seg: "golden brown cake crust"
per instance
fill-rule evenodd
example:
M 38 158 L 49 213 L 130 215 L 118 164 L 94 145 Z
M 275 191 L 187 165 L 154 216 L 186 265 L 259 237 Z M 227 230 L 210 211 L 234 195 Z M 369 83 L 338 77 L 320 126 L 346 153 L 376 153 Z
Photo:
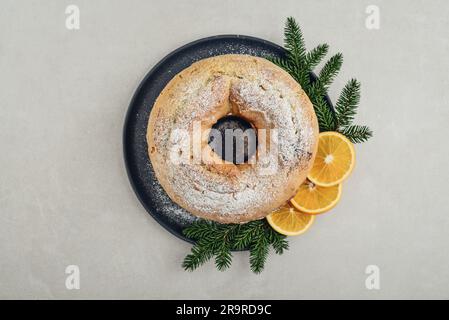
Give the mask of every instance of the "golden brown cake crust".
M 295 195 L 300 185 L 305 179 L 315 157 L 318 138 L 318 124 L 311 102 L 300 86 L 289 74 L 266 59 L 245 55 L 223 55 L 202 60 L 193 64 L 175 76 L 166 86 L 157 99 L 150 114 L 147 133 L 149 155 L 156 175 L 161 185 L 172 200 L 191 213 L 200 217 L 224 223 L 240 223 L 262 218 L 286 202 Z M 218 164 L 219 157 L 208 149 L 207 138 L 212 125 L 221 118 L 230 114 L 237 115 L 245 119 L 258 129 L 276 129 L 278 140 L 273 145 L 279 150 L 277 154 L 262 154 L 258 149 L 255 163 L 237 165 L 229 162 Z M 195 126 L 199 122 L 203 136 L 200 142 L 202 150 L 206 150 L 208 156 L 199 161 L 190 161 L 195 153 L 191 143 L 196 138 L 190 139 Z M 186 131 L 190 137 L 186 137 Z M 185 150 L 189 151 L 187 156 Z

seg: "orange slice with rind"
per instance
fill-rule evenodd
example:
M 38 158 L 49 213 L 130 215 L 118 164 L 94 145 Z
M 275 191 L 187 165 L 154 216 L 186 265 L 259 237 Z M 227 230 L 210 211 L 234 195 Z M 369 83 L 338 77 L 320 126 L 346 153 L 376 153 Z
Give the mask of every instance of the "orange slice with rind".
M 315 216 L 304 213 L 299 211 L 292 206 L 288 204 L 269 214 L 266 219 L 273 229 L 279 233 L 288 236 L 294 236 L 302 234 L 307 231 L 314 222 Z
M 290 201 L 293 206 L 300 211 L 309 214 L 320 214 L 328 211 L 334 207 L 339 201 L 341 196 L 342 190 L 342 183 L 329 187 L 322 187 L 317 185 L 312 182 L 307 180 L 301 185 L 297 194 Z
M 329 187 L 337 185 L 346 179 L 353 170 L 355 163 L 355 152 L 353 144 L 343 135 L 337 132 L 324 132 L 319 134 L 318 149 L 314 163 L 308 175 L 308 179 L 318 186 Z

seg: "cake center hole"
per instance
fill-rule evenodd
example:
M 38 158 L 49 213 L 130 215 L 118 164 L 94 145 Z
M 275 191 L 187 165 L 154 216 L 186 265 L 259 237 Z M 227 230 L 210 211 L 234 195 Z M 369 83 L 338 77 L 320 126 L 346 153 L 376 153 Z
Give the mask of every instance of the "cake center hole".
M 257 149 L 257 131 L 249 122 L 242 118 L 230 115 L 232 116 L 226 116 L 218 120 L 212 127 L 209 137 L 208 144 L 223 160 L 237 164 L 247 163 L 250 158 L 254 155 Z

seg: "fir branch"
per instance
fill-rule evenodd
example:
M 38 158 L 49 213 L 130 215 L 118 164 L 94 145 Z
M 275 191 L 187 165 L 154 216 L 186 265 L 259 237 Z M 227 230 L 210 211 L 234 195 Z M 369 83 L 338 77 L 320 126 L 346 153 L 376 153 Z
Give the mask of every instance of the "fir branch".
M 191 253 L 186 256 L 182 264 L 183 268 L 187 271 L 192 271 L 197 268 L 201 265 L 205 263 L 213 257 L 213 251 L 214 253 L 213 245 L 214 245 L 213 241 L 203 241 L 205 240 L 199 242 L 191 248 Z
M 302 32 L 299 26 L 293 17 L 288 17 L 286 23 L 284 30 L 285 39 L 284 40 L 284 46 L 287 51 L 287 55 L 289 60 L 293 61 L 296 65 L 302 64 L 305 57 L 306 51 L 305 45 Z
M 307 68 L 307 69 L 311 70 L 318 65 L 321 61 L 326 55 L 328 51 L 329 47 L 327 44 L 321 44 L 316 47 L 306 54 L 305 60 L 305 64 Z
M 204 220 L 200 220 L 193 223 L 188 227 L 184 229 L 184 234 L 198 242 L 191 248 L 191 253 L 186 256 L 182 265 L 185 270 L 192 271 L 208 261 L 215 256 L 215 265 L 220 272 L 231 266 L 232 260 L 232 255 L 231 250 L 234 249 L 240 250 L 245 249 L 250 249 L 250 262 L 251 270 L 257 273 L 262 271 L 267 258 L 270 244 L 277 254 L 281 254 L 288 249 L 288 243 L 284 236 L 274 231 L 269 225 L 266 220 L 259 220 L 253 221 L 243 224 L 221 224 Z
M 284 40 L 285 48 L 287 52 L 286 59 L 281 59 L 280 63 L 276 63 L 290 73 L 295 80 L 304 88 L 309 86 L 310 82 L 310 69 L 306 65 L 306 48 L 301 29 L 293 17 L 286 18 L 287 19 L 284 31 Z
M 303 89 L 307 92 L 307 88 L 311 87 L 310 86 L 311 81 L 310 76 L 310 72 L 302 66 L 296 66 L 296 65 L 291 67 L 292 72 L 290 72 L 291 76 L 300 84 Z
M 333 56 L 325 63 L 316 80 L 311 79 L 313 68 L 317 66 L 327 53 L 329 49 L 327 44 L 320 45 L 308 52 L 307 52 L 302 32 L 297 22 L 291 16 L 286 21 L 284 42 L 287 53 L 285 58 L 270 57 L 271 61 L 288 72 L 301 86 L 312 102 L 319 123 L 320 131 L 338 131 L 347 135 L 350 140 L 356 143 L 363 142 L 369 139 L 372 135 L 372 131 L 367 126 L 351 126 L 355 116 L 360 98 L 360 83 L 353 79 L 349 81 L 343 90 L 335 106 L 335 111 L 330 108 L 325 98 L 329 87 L 337 75 L 341 68 L 343 61 L 342 53 L 338 53 Z
M 183 230 L 184 235 L 189 238 L 195 240 L 204 239 L 208 238 L 209 239 L 213 237 L 217 234 L 219 226 L 209 221 L 205 220 L 198 220 Z
M 215 264 L 216 268 L 220 271 L 224 271 L 226 269 L 230 267 L 232 260 L 232 254 L 229 247 L 229 241 L 223 241 L 217 249 L 216 254 L 215 260 Z
M 345 86 L 342 91 L 337 101 L 335 110 L 338 121 L 338 126 L 343 127 L 351 125 L 353 121 L 356 114 L 358 105 L 360 100 L 360 83 L 355 79 L 351 79 Z
M 250 222 L 240 225 L 240 228 L 234 239 L 234 242 L 233 249 L 239 250 L 243 250 L 249 247 L 251 243 L 257 232 L 257 227 L 260 222 L 258 221 L 250 221 Z
M 315 111 L 319 125 L 319 132 L 331 131 L 335 131 L 337 127 L 337 123 L 336 121 L 334 112 L 330 109 L 325 99 L 321 95 L 320 98 L 314 99 L 315 101 L 313 103 Z
M 275 251 L 275 253 L 281 255 L 286 250 L 288 250 L 289 246 L 287 239 L 286 241 L 286 236 L 283 235 L 275 231 L 275 230 L 268 226 L 267 229 L 268 229 L 269 237 L 269 241 Z
M 265 230 L 263 229 L 263 225 L 259 225 L 256 234 L 250 246 L 250 267 L 253 272 L 257 274 L 261 272 L 264 268 L 266 260 L 268 255 L 269 249 L 269 242 L 266 236 Z
M 351 142 L 356 143 L 361 143 L 367 141 L 373 134 L 369 127 L 365 126 L 356 125 L 352 125 L 342 128 L 341 127 L 338 131 L 342 134 L 346 136 Z
M 341 53 L 337 53 L 328 60 L 323 67 L 319 74 L 317 82 L 318 82 L 320 86 L 326 90 L 330 85 L 340 70 L 343 62 L 343 56 Z

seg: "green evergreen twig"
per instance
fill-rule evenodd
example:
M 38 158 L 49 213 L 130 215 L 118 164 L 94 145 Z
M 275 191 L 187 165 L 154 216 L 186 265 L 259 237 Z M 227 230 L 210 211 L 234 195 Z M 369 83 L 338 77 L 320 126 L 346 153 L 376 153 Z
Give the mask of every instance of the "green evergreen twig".
M 358 105 L 360 100 L 360 83 L 355 79 L 351 79 L 344 87 L 336 104 L 335 109 L 337 115 L 338 121 L 338 126 L 344 127 L 350 125 L 353 121 L 356 114 Z
M 194 270 L 214 257 L 215 257 L 215 264 L 218 270 L 222 271 L 230 267 L 232 260 L 232 255 L 231 250 L 235 250 L 250 249 L 250 267 L 253 272 L 260 273 L 263 269 L 268 256 L 270 244 L 277 254 L 281 254 L 288 249 L 288 243 L 285 236 L 278 233 L 271 228 L 265 220 L 258 220 L 249 222 L 245 224 L 221 224 L 204 220 L 200 220 L 193 223 L 183 230 L 184 234 L 193 240 L 197 241 L 195 245 L 191 248 L 191 253 L 186 256 L 183 262 L 183 269 L 190 271 Z
M 285 37 L 284 42 L 284 46 L 287 51 L 287 55 L 289 59 L 296 65 L 300 65 L 304 63 L 306 52 L 305 42 L 304 41 L 302 32 L 299 26 L 293 17 L 288 17 L 286 23 L 284 31 Z
M 320 88 L 321 88 L 325 91 L 327 91 L 327 89 L 331 84 L 337 75 L 341 68 L 343 61 L 343 56 L 341 53 L 337 53 L 328 60 L 323 67 L 319 73 L 318 80 L 317 78 L 317 83 L 319 83 Z
M 373 134 L 369 127 L 365 126 L 356 125 L 353 125 L 342 128 L 339 129 L 339 132 L 346 136 L 351 142 L 355 143 L 359 143 L 366 142 Z
M 306 54 L 305 61 L 306 69 L 311 70 L 318 65 L 327 54 L 328 52 L 329 46 L 326 44 L 321 44 Z
M 271 61 L 285 70 L 298 82 L 309 97 L 314 107 L 320 127 L 320 132 L 327 131 L 337 131 L 347 136 L 352 142 L 357 143 L 366 141 L 372 136 L 372 132 L 368 127 L 364 126 L 352 125 L 353 120 L 360 100 L 360 84 L 356 79 L 351 79 L 343 89 L 335 106 L 335 112 L 330 110 L 325 97 L 330 86 L 340 70 L 343 62 L 343 57 L 341 53 L 334 54 L 324 65 L 318 74 L 317 79 L 311 81 L 311 74 L 313 74 L 313 70 L 322 60 L 328 52 L 329 46 L 326 44 L 322 44 L 307 52 L 302 31 L 294 18 L 290 17 L 286 21 L 284 36 L 285 48 L 287 52 L 285 58 L 270 58 Z

